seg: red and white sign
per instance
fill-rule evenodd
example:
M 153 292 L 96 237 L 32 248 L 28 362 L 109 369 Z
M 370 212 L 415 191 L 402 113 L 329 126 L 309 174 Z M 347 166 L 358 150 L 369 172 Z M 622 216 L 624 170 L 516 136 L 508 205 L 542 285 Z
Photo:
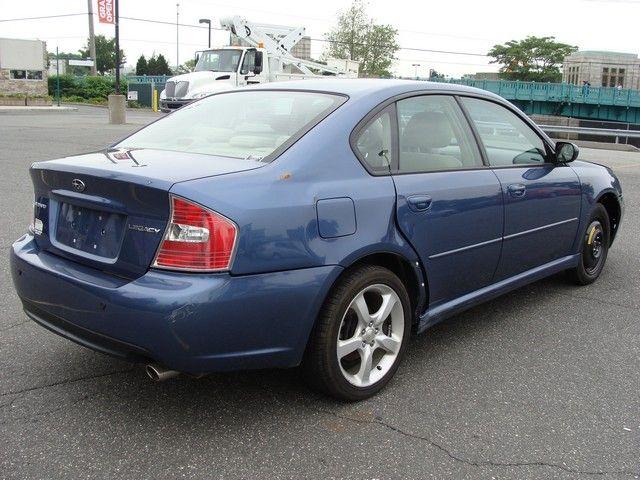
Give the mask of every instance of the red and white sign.
M 115 20 L 114 0 L 97 0 L 99 22 L 101 23 L 114 24 Z

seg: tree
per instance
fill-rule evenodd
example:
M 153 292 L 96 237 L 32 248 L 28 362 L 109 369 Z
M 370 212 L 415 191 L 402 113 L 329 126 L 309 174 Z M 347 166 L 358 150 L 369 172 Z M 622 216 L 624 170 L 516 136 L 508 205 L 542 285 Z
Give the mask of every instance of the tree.
M 196 60 L 195 59 L 192 59 L 188 60 L 183 64 L 179 66 L 175 73 L 178 74 L 183 74 L 193 72 L 195 69 L 196 64 Z
M 326 56 L 360 61 L 360 68 L 359 75 L 363 77 L 391 77 L 390 70 L 395 53 L 399 48 L 397 41 L 397 29 L 390 25 L 377 24 L 367 15 L 365 3 L 361 0 L 355 0 L 348 9 L 340 13 L 337 24 L 325 37 L 329 43 Z
M 434 81 L 441 81 L 445 80 L 445 75 L 441 73 L 434 69 L 430 69 L 429 74 L 429 80 Z
M 500 73 L 503 78 L 511 80 L 547 82 L 560 82 L 562 77 L 560 67 L 565 57 L 578 50 L 578 47 L 562 43 L 556 42 L 554 37 L 542 37 L 528 36 L 522 41 L 513 40 L 501 45 L 496 45 L 488 52 L 488 56 L 495 58 L 490 63 L 501 63 Z
M 144 55 L 141 55 L 137 61 L 136 66 L 136 75 L 147 75 L 148 73 L 148 65 L 147 60 Z
M 172 75 L 172 72 L 165 57 L 161 54 L 156 56 L 155 53 L 149 58 L 148 62 L 147 75 Z
M 115 44 L 115 38 L 107 39 L 103 34 L 95 36 L 96 57 L 95 61 L 97 71 L 102 75 L 115 69 L 116 65 Z M 84 49 L 80 49 L 79 52 L 83 57 L 88 58 L 90 57 L 88 45 L 89 41 Z M 120 53 L 120 59 L 121 65 L 125 63 L 126 58 L 123 50 L 121 48 Z

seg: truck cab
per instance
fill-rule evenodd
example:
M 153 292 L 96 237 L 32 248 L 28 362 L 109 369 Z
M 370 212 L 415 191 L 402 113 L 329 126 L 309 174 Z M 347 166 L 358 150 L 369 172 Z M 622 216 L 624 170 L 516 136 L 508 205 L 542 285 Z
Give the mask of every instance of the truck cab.
M 233 46 L 207 50 L 200 53 L 194 71 L 173 77 L 169 79 L 160 95 L 160 109 L 164 112 L 169 112 L 195 100 L 214 93 L 247 85 L 263 83 L 269 81 L 269 62 L 264 61 L 266 57 L 264 49 L 260 48 Z

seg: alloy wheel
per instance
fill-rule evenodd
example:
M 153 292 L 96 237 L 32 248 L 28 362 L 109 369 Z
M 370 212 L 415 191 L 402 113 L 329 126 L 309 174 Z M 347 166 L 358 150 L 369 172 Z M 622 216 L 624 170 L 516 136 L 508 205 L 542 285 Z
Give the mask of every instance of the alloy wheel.
M 382 284 L 375 284 L 366 287 L 357 294 L 350 303 L 341 321 L 337 340 L 336 351 L 341 372 L 346 380 L 358 387 L 368 387 L 382 379 L 395 363 L 401 348 L 404 332 L 404 313 L 402 303 L 397 293 L 389 286 Z

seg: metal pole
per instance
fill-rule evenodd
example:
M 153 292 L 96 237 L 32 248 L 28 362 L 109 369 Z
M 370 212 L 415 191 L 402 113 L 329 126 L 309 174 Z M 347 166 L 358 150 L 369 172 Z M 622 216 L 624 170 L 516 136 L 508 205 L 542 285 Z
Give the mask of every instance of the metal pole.
M 176 72 L 177 72 L 179 65 L 179 7 L 180 3 L 176 3 Z
M 57 46 L 56 49 L 56 89 L 57 105 L 59 108 L 60 104 L 60 81 L 59 76 L 60 78 L 59 67 L 59 51 Z
M 422 65 L 418 63 L 415 63 L 411 65 L 415 68 L 415 79 L 417 80 L 419 79 L 418 74 L 418 67 L 419 67 Z
M 209 19 L 201 19 L 200 18 L 199 23 L 202 24 L 204 23 L 208 25 L 208 47 L 210 50 L 211 46 L 211 20 Z
M 120 55 L 119 32 L 119 0 L 115 0 L 115 53 L 116 57 L 115 84 L 115 93 L 120 95 Z
M 87 0 L 88 6 L 89 37 L 89 53 L 94 63 L 91 67 L 91 76 L 97 76 L 96 56 L 95 39 L 93 17 L 93 0 Z

